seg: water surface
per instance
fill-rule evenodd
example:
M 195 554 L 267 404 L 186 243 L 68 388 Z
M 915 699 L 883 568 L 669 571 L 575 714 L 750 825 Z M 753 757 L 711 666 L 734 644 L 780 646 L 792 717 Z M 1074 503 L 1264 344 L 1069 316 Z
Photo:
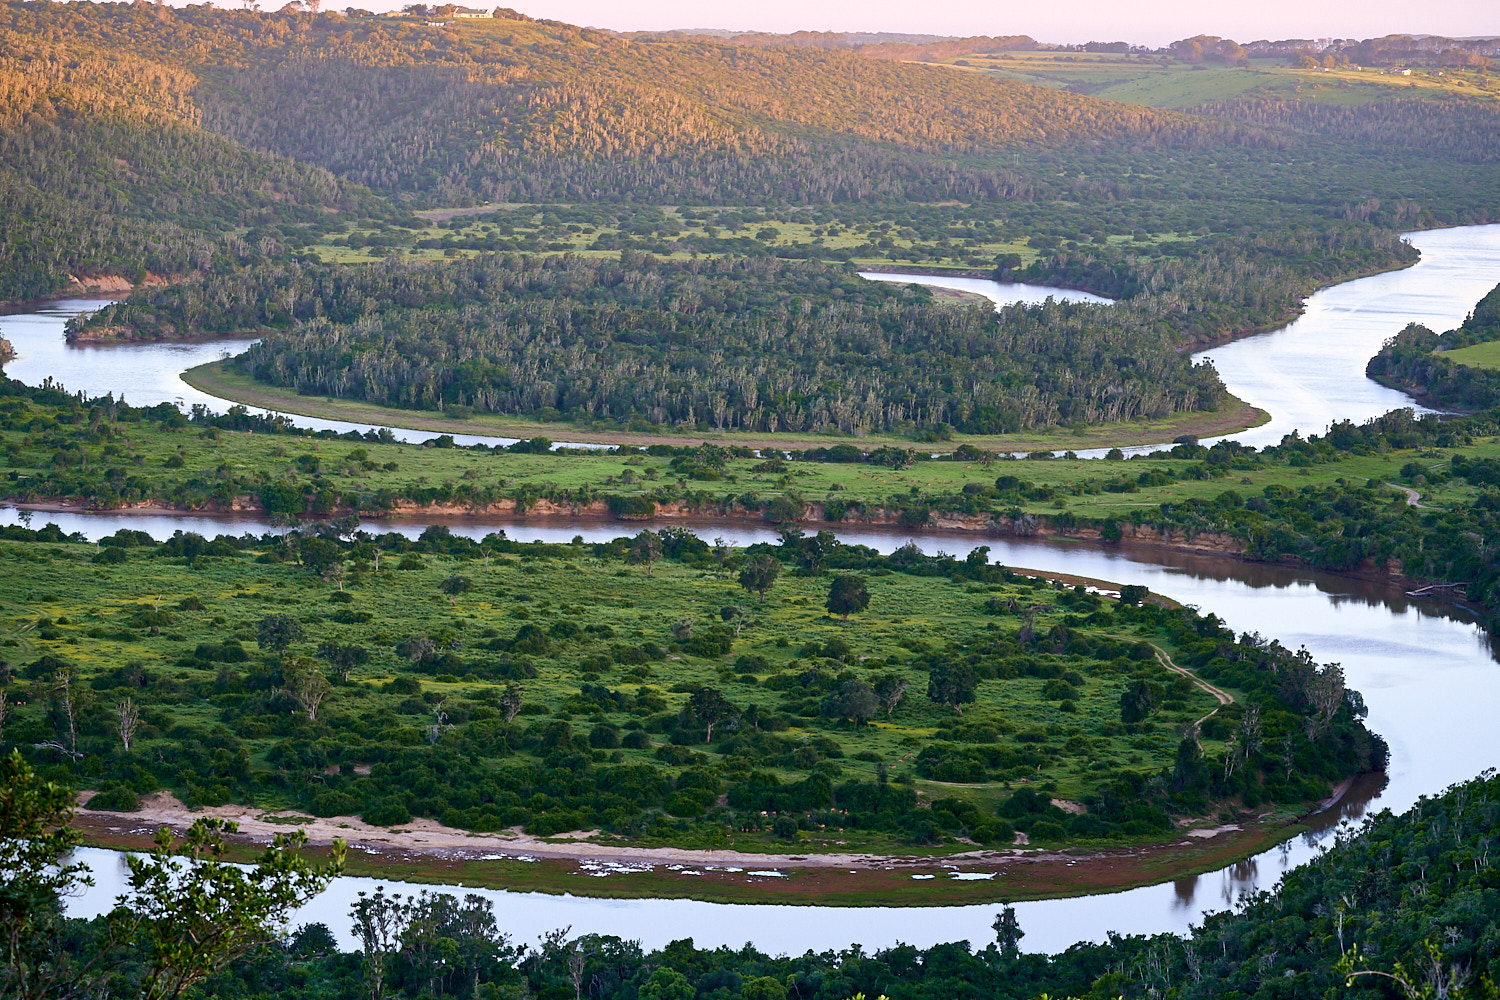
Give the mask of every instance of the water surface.
M 964 553 L 978 544 L 990 545 L 992 559 L 1012 565 L 1145 585 L 1180 601 L 1211 609 L 1235 629 L 1274 636 L 1293 649 L 1304 644 L 1319 661 L 1340 661 L 1370 708 L 1369 726 L 1389 741 L 1392 760 L 1386 786 L 1363 787 L 1326 817 L 1324 827 L 1233 867 L 1199 877 L 1115 894 L 1019 904 L 1028 949 L 1054 952 L 1081 938 L 1101 941 L 1107 933 L 1179 931 L 1252 888 L 1268 889 L 1287 867 L 1308 860 L 1330 838 L 1332 824 L 1374 808 L 1405 809 L 1417 799 L 1500 763 L 1500 731 L 1491 724 L 1492 706 L 1500 701 L 1500 674 L 1484 631 L 1462 609 L 1407 599 L 1398 588 L 1320 573 L 1139 547 L 1108 550 L 1088 545 L 955 535 L 840 529 L 841 539 L 888 551 L 909 540 L 928 552 Z M 753 944 L 772 952 L 843 947 L 858 942 L 871 949 L 902 942 L 921 945 L 961 939 L 987 941 L 996 907 L 984 905 L 934 908 L 761 906 L 673 900 L 618 901 L 485 891 L 495 897 L 503 925 L 528 940 L 554 926 L 640 938 L 649 948 L 689 935 L 701 946 Z M 162 538 L 178 527 L 210 533 L 267 530 L 259 518 L 175 518 L 168 515 L 67 514 L 51 516 L 63 529 L 98 537 L 126 525 Z M 476 538 L 500 529 L 520 541 L 608 540 L 631 529 L 599 520 L 476 521 L 445 521 L 456 533 Z M 349 898 L 372 881 L 345 878 L 298 915 L 301 920 L 321 920 L 342 935 Z M 776 539 L 770 527 L 713 525 L 698 529 L 705 538 L 721 536 L 737 545 Z M 365 522 L 366 530 L 396 530 L 415 537 L 428 520 Z M 81 914 L 107 907 L 109 890 L 102 886 L 72 906 Z M 15 522 L 17 512 L 0 509 L 0 523 Z M 579 875 L 579 892 L 587 892 L 590 880 Z
M 1500 763 L 1500 730 L 1492 725 L 1492 706 L 1500 701 L 1500 674 L 1483 630 L 1463 610 L 1411 601 L 1394 588 L 1305 571 L 1142 548 L 1103 549 L 1084 545 L 924 533 L 912 539 L 925 550 L 961 553 L 982 542 L 1001 563 L 1147 585 L 1154 591 L 1213 610 L 1236 630 L 1261 632 L 1293 647 L 1304 644 L 1319 661 L 1339 661 L 1370 708 L 1369 726 L 1388 740 L 1393 755 L 1387 785 L 1361 786 L 1310 833 L 1243 863 L 1197 878 L 1117 894 L 1021 904 L 1018 908 L 1028 950 L 1057 951 L 1080 939 L 1102 940 L 1107 933 L 1179 931 L 1252 888 L 1270 888 L 1282 871 L 1315 855 L 1336 824 L 1377 808 L 1399 809 Z M 1411 234 L 1423 261 L 1409 270 L 1354 281 L 1314 294 L 1303 317 L 1285 328 L 1205 352 L 1234 394 L 1273 413 L 1271 425 L 1235 436 L 1251 444 L 1270 443 L 1292 429 L 1319 434 L 1333 418 L 1362 420 L 1411 401 L 1364 378 L 1363 366 L 1384 340 L 1413 320 L 1442 331 L 1456 325 L 1500 277 L 1500 225 Z M 903 942 L 922 946 L 949 940 L 988 941 L 996 907 L 868 908 L 712 904 L 681 900 L 620 901 L 486 890 L 496 900 L 501 926 L 527 942 L 555 926 L 641 939 L 648 948 L 690 936 L 701 946 L 754 944 L 767 951 L 796 953 L 860 943 L 868 950 Z M 5 372 L 33 385 L 50 376 L 72 390 L 123 395 L 132 403 L 224 404 L 185 385 L 176 373 L 248 346 L 247 340 L 200 344 L 69 347 L 61 339 L 66 316 L 101 306 L 101 300 L 71 300 L 25 315 L 0 316 L 0 335 L 11 339 L 20 354 Z M 163 538 L 178 528 L 210 534 L 267 530 L 263 519 L 134 513 L 36 515 L 95 538 L 126 526 Z M 501 527 L 520 540 L 606 539 L 628 530 L 612 522 L 548 520 L 532 522 L 450 522 L 457 533 L 477 537 Z M 348 944 L 347 902 L 371 881 L 345 878 L 299 913 L 297 920 L 323 920 Z M 83 915 L 106 911 L 121 882 L 119 855 L 88 850 L 100 886 L 69 904 L 70 912 Z M 742 544 L 774 538 L 770 528 L 707 526 L 699 533 Z M 908 539 L 900 533 L 843 528 L 840 537 L 887 551 Z M 980 292 L 997 301 L 1020 287 L 944 277 L 941 284 Z M 303 426 L 364 430 L 362 426 L 296 417 Z M 366 525 L 417 534 L 426 521 Z M 879 275 L 876 280 L 940 282 L 912 275 Z M 3 508 L 0 523 L 14 523 L 20 514 Z M 432 436 L 402 432 L 411 441 Z

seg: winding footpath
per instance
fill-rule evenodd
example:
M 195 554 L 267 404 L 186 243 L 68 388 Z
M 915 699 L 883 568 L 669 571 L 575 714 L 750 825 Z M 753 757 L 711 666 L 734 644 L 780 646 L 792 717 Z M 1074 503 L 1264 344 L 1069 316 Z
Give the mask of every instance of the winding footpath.
M 1157 660 L 1164 668 L 1188 678 L 1192 683 L 1218 700 L 1219 706 L 1194 722 L 1194 730 L 1201 728 L 1202 724 L 1227 705 L 1233 704 L 1235 699 L 1224 690 L 1202 679 L 1190 670 L 1175 663 L 1166 651 L 1152 643 Z

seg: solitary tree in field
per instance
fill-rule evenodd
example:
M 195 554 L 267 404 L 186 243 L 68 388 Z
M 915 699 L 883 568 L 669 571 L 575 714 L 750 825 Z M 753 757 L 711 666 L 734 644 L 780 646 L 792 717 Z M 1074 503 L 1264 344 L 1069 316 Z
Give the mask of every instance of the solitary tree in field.
M 369 663 L 370 653 L 366 648 L 353 644 L 346 645 L 336 642 L 325 642 L 318 647 L 317 655 L 330 663 L 340 682 L 347 682 L 354 668 Z
M 318 708 L 330 692 L 330 684 L 315 664 L 309 661 L 300 660 L 284 669 L 287 693 L 306 714 L 309 722 L 315 722 Z
M 715 537 L 713 544 L 713 555 L 718 567 L 718 572 L 721 576 L 726 573 L 728 562 L 733 553 L 733 549 L 723 537 Z
M 740 572 L 738 579 L 740 586 L 749 592 L 758 594 L 761 604 L 764 604 L 766 593 L 772 588 L 781 570 L 780 562 L 774 557 L 768 554 L 762 553 L 749 559 Z
M 847 621 L 850 615 L 865 610 L 869 603 L 869 595 L 865 578 L 851 574 L 840 574 L 833 579 L 825 606 L 830 613 L 840 615 Z
M 295 619 L 283 614 L 274 614 L 262 618 L 257 624 L 257 640 L 261 648 L 277 652 L 283 652 L 293 643 L 302 639 L 305 634 L 300 624 Z
M 473 590 L 473 582 L 469 577 L 460 575 L 452 575 L 441 582 L 440 589 L 449 599 L 451 603 L 455 603 L 458 597 Z
M 74 690 L 75 675 L 72 667 L 66 667 L 56 670 L 51 693 L 59 741 L 40 745 L 67 755 L 76 760 L 83 756 L 77 749 L 77 721 L 79 702 Z
M 837 719 L 847 719 L 859 727 L 874 718 L 879 706 L 879 702 L 874 690 L 866 681 L 856 678 L 847 680 L 832 694 L 825 701 L 822 708 L 824 714 Z
M 648 530 L 642 532 L 633 539 L 627 553 L 628 560 L 632 563 L 644 565 L 647 578 L 652 577 L 654 563 L 662 558 L 663 551 L 660 539 L 655 533 Z
M 742 629 L 747 622 L 744 609 L 736 605 L 722 607 L 720 614 L 721 620 L 733 624 L 735 637 L 739 639 Z
M 1131 724 L 1141 722 L 1156 712 L 1159 706 L 1159 690 L 1147 681 L 1138 679 L 1131 682 L 1122 693 L 1119 700 L 1121 719 L 1122 723 Z
M 874 686 L 874 691 L 889 720 L 895 709 L 900 703 L 908 689 L 910 683 L 904 678 L 895 674 L 886 674 L 878 678 Z
M 344 554 L 338 543 L 327 539 L 314 537 L 303 540 L 299 547 L 299 555 L 303 564 L 321 577 L 328 578 L 336 566 L 342 566 Z
M 705 742 L 711 742 L 713 729 L 719 723 L 734 717 L 738 712 L 717 688 L 703 687 L 692 694 L 688 704 L 688 712 L 694 719 L 705 724 L 706 728 Z
M 963 662 L 939 662 L 929 669 L 928 698 L 934 702 L 948 705 L 962 716 L 962 705 L 975 702 L 978 678 L 973 668 Z
M 500 698 L 500 704 L 506 722 L 510 723 L 519 714 L 524 702 L 524 689 L 519 685 L 508 682 Z

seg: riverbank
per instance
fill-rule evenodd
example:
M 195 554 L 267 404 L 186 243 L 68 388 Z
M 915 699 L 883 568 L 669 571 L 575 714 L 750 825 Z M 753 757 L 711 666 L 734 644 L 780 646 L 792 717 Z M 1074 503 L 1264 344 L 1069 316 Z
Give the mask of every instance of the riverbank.
M 1183 829 L 1168 842 L 1130 844 L 1099 849 L 983 849 L 958 845 L 948 854 L 919 856 L 794 852 L 764 854 L 734 851 L 640 848 L 520 834 L 479 835 L 419 820 L 392 831 L 370 826 L 351 816 L 323 819 L 230 806 L 191 810 L 160 794 L 136 814 L 78 809 L 73 824 L 87 846 L 126 851 L 148 850 L 160 825 L 181 833 L 197 817 L 218 816 L 241 824 L 231 841 L 229 860 L 251 861 L 274 835 L 297 827 L 309 833 L 309 857 L 324 857 L 335 836 L 349 842 L 347 874 L 417 883 L 615 899 L 669 898 L 731 903 L 862 906 L 946 906 L 1007 901 L 1059 899 L 1118 892 L 1196 876 L 1241 862 L 1307 830 L 1306 816 L 1292 811 L 1265 812 L 1243 823 L 1199 825 Z
M 1184 529 L 1122 522 L 1115 525 L 1121 536 L 1115 543 L 1106 543 L 1100 526 L 1063 522 L 1046 514 L 1027 514 L 1018 519 L 996 514 L 965 515 L 933 513 L 927 523 L 918 526 L 903 521 L 899 510 L 874 508 L 855 518 L 827 522 L 824 504 L 809 503 L 798 525 L 860 530 L 869 529 L 899 531 L 904 534 L 927 530 L 999 538 L 1075 541 L 1090 544 L 1116 544 L 1186 554 L 1226 557 L 1246 562 L 1261 562 L 1245 555 L 1246 540 L 1225 532 L 1189 532 Z M 600 499 L 582 503 L 559 503 L 540 498 L 523 506 L 508 498 L 484 504 L 398 502 L 377 516 L 386 519 L 408 521 L 496 521 L 496 527 L 538 521 L 564 520 L 604 528 L 616 528 L 621 537 L 663 522 L 710 530 L 717 527 L 771 526 L 760 512 L 743 509 L 708 513 L 684 501 L 654 504 L 654 515 L 618 519 L 610 514 L 607 501 Z M 72 498 L 58 497 L 29 502 L 4 501 L 15 509 L 49 513 L 136 513 L 169 516 L 266 514 L 258 496 L 245 494 L 226 504 L 207 504 L 192 508 L 173 507 L 154 500 L 131 502 L 112 507 L 95 507 Z M 1416 586 L 1433 583 L 1406 577 L 1399 563 L 1383 567 L 1370 563 L 1335 575 Z M 340 508 L 328 511 L 326 518 L 354 512 Z M 1304 565 L 1298 560 L 1281 559 L 1278 565 Z
M 888 434 L 859 438 L 835 435 L 777 434 L 701 431 L 648 432 L 592 429 L 565 422 L 545 422 L 480 413 L 461 421 L 435 412 L 398 409 L 352 400 L 307 396 L 279 387 L 269 386 L 229 369 L 224 361 L 216 361 L 184 371 L 180 378 L 193 388 L 224 400 L 282 413 L 354 423 L 431 432 L 530 439 L 537 436 L 586 444 L 645 446 L 653 444 L 692 446 L 705 442 L 761 449 L 801 450 L 851 442 L 866 450 L 882 446 L 913 447 L 913 441 Z M 957 435 L 950 441 L 921 446 L 947 452 L 963 443 L 987 450 L 1016 453 L 1138 447 L 1172 441 L 1179 436 L 1216 437 L 1258 427 L 1270 420 L 1269 413 L 1233 397 L 1217 410 L 1176 414 L 1165 418 L 1014 435 Z

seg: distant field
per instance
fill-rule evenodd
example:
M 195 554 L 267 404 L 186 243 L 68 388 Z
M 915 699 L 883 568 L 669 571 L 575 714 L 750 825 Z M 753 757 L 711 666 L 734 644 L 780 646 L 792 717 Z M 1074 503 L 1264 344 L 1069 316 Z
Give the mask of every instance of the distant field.
M 1357 104 L 1397 97 L 1423 98 L 1464 96 L 1500 98 L 1500 82 L 1476 71 L 1421 69 L 1407 77 L 1370 67 L 1321 70 L 1294 69 L 1279 59 L 1255 59 L 1246 67 L 1190 65 L 1174 61 L 1116 54 L 1037 52 L 1010 52 L 961 56 L 949 63 L 1029 84 L 1072 91 L 1128 103 L 1166 109 L 1188 108 L 1202 103 L 1244 96 L 1291 98 L 1330 104 Z
M 1460 349 L 1444 352 L 1442 356 L 1458 365 L 1484 369 L 1500 369 L 1500 342 L 1485 342 Z

